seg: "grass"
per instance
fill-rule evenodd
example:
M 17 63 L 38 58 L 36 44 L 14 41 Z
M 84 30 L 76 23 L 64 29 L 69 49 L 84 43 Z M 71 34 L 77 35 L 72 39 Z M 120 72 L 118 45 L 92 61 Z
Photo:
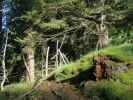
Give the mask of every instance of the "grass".
M 90 82 L 88 82 L 86 83 L 83 91 L 84 91 L 84 95 L 90 98 L 96 97 L 100 99 L 97 100 L 101 99 L 99 100 L 132 100 L 133 96 L 133 90 L 129 89 L 131 88 L 129 85 L 123 84 L 119 82 L 111 81 L 104 80 L 96 83 Z
M 106 55 L 110 55 L 123 61 L 132 65 L 133 65 L 133 44 L 125 44 L 123 45 L 117 46 L 108 48 L 100 51 L 101 54 Z
M 132 85 L 133 87 L 133 68 L 131 68 L 131 69 L 124 73 L 122 73 L 122 72 L 117 74 L 117 76 L 120 80 L 121 82 L 128 85 Z
M 98 52 L 93 52 L 89 53 L 86 55 L 82 57 L 80 57 L 82 58 L 74 62 L 71 62 L 70 64 L 62 66 L 62 68 L 60 68 L 53 72 L 53 74 L 55 78 L 56 81 L 59 81 L 67 79 L 74 77 L 80 73 L 81 72 L 91 68 L 92 66 L 92 61 L 93 57 L 99 53 L 101 55 L 106 55 L 111 56 L 116 59 L 118 59 L 123 62 L 125 62 L 125 63 L 130 65 L 131 68 L 133 68 L 133 45 L 131 44 L 125 44 L 123 45 L 111 47 L 104 49 L 103 49 Z
M 32 88 L 32 83 L 28 83 L 24 82 L 26 83 L 21 83 L 17 84 L 19 83 L 8 85 L 10 86 L 6 86 L 4 90 L 5 92 L 9 92 L 14 93 L 21 94 L 27 91 Z
M 129 70 L 126 72 L 121 72 L 116 74 L 116 75 L 120 80 L 120 82 L 118 82 L 111 80 L 112 81 L 103 80 L 99 82 L 93 82 L 91 83 L 87 82 L 83 83 L 85 84 L 84 91 L 84 95 L 89 98 L 93 98 L 93 99 L 94 100 L 95 96 L 96 98 L 100 98 L 100 100 L 132 100 L 133 96 L 133 45 L 131 44 L 125 44 L 123 45 L 111 47 L 104 49 L 103 49 L 98 52 L 102 55 L 109 55 L 122 61 L 129 64 Z M 80 59 L 67 65 L 65 65 L 58 69 L 53 72 L 52 75 L 54 75 L 55 79 L 55 81 L 58 81 L 72 78 L 84 71 L 91 68 L 92 66 L 92 59 L 96 54 L 97 56 L 97 52 L 91 52 L 84 56 Z M 20 83 L 18 84 L 13 84 L 6 86 L 4 91 L 2 92 L 0 92 L 0 100 L 14 100 L 11 98 L 15 98 L 31 89 L 33 84 L 29 83 Z M 48 95 L 44 93 L 46 92 L 37 91 L 35 94 L 32 94 L 34 98 L 37 95 Z
M 31 89 L 33 84 L 32 83 L 28 83 L 24 82 L 26 83 L 19 83 L 13 84 L 6 86 L 5 85 L 4 91 L 0 92 L 0 100 L 13 100 L 13 98 L 15 98 L 24 93 L 25 93 Z

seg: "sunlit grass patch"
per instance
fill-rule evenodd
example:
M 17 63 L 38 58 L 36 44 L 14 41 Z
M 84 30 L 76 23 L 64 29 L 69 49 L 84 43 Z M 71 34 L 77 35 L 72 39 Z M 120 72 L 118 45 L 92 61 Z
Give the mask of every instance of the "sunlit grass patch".
M 30 90 L 31 90 L 31 89 L 33 85 L 33 83 L 24 82 L 26 83 L 23 82 L 21 83 L 17 83 L 5 86 L 4 89 L 4 91 L 0 92 L 0 100 L 10 100 L 14 99 L 19 96 L 23 94 L 24 93 L 25 93 Z
M 102 80 L 104 81 L 100 81 L 95 83 L 91 82 L 87 82 L 85 85 L 84 90 L 84 95 L 90 98 L 96 97 L 103 100 L 132 100 L 133 96 L 133 90 L 130 90 L 130 86 L 128 85 L 123 84 L 123 83 L 112 81 Z
M 33 84 L 31 83 L 15 83 L 17 84 L 13 84 L 6 86 L 5 87 L 4 91 L 7 92 L 20 94 L 25 92 L 31 89 Z
M 55 80 L 63 80 L 68 79 L 74 77 L 80 73 L 81 72 L 91 68 L 93 64 L 93 57 L 99 54 L 101 55 L 110 56 L 116 59 L 118 59 L 124 63 L 130 65 L 127 67 L 131 68 L 129 67 L 133 67 L 133 45 L 131 44 L 125 44 L 123 45 L 110 47 L 103 49 L 102 48 L 99 52 L 97 51 L 91 52 L 86 55 L 82 57 L 78 60 L 74 62 L 72 62 L 69 64 L 65 65 L 58 69 L 53 72 L 53 73 L 55 76 Z
M 133 44 L 123 44 L 125 45 L 116 46 L 107 48 L 100 51 L 100 54 L 105 55 L 111 55 L 111 56 L 121 60 L 122 61 L 123 61 L 132 65 L 133 65 Z
M 117 74 L 117 76 L 120 80 L 121 82 L 128 85 L 132 85 L 133 87 L 133 68 L 132 68 L 126 72 L 122 73 L 122 72 Z

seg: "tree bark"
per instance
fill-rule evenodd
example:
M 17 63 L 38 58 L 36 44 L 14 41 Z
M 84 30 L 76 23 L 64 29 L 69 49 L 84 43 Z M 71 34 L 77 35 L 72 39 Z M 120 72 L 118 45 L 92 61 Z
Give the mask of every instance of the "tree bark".
M 107 27 L 104 22 L 106 19 L 106 15 L 102 14 L 101 19 L 101 23 L 100 28 L 101 34 L 99 38 L 99 39 L 101 42 L 101 48 L 104 48 L 108 46 L 108 31 Z M 104 1 L 102 0 L 103 4 L 103 8 L 104 6 Z
M 99 38 L 98 39 L 97 48 L 104 48 L 108 46 L 109 37 L 108 34 L 108 29 L 106 25 L 104 23 L 106 16 L 104 15 L 102 15 L 101 19 L 101 23 L 98 30 L 99 32 L 98 36 Z
M 26 74 L 25 72 L 26 77 L 26 81 L 33 82 L 35 81 L 35 63 L 34 56 L 34 52 L 33 48 L 27 47 L 26 48 L 24 54 L 24 58 L 23 56 L 24 60 L 24 61 L 26 69 Z
M 108 46 L 108 33 L 106 32 L 102 32 L 104 33 L 100 33 L 99 38 L 99 48 L 104 48 Z

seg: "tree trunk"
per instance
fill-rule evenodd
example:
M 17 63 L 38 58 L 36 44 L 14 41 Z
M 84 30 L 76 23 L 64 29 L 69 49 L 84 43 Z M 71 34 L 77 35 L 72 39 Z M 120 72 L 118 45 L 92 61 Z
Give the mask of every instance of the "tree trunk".
M 101 22 L 99 32 L 99 37 L 98 41 L 97 48 L 104 48 L 108 46 L 108 39 L 109 39 L 108 35 L 108 31 L 107 27 L 104 22 L 106 19 L 106 15 L 102 14 L 101 18 Z
M 106 32 L 105 32 L 101 33 L 101 35 L 99 36 L 99 40 L 100 44 L 99 42 L 99 48 L 104 48 L 108 46 L 108 33 Z
M 98 49 L 103 48 L 104 48 L 108 46 L 109 36 L 108 35 L 108 31 L 107 27 L 103 24 L 101 24 L 100 28 L 99 32 L 100 31 L 98 35 L 98 39 L 97 48 L 100 48 Z
M 34 52 L 33 48 L 27 47 L 26 49 L 25 47 L 24 57 L 24 61 L 26 69 L 26 74 L 25 72 L 26 77 L 26 81 L 34 82 L 35 80 L 35 65 L 34 56 Z

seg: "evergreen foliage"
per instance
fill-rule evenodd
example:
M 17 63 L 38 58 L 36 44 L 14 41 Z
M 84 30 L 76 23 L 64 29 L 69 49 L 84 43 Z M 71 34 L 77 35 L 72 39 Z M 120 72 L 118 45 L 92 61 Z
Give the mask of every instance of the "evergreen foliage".
M 133 79 L 132 75 L 133 69 L 133 0 L 9 0 L 11 4 L 10 20 L 9 31 L 10 29 L 7 50 L 6 61 L 7 75 L 8 79 L 6 85 L 14 82 L 20 82 L 25 80 L 24 75 L 25 77 L 26 64 L 25 66 L 24 58 L 33 51 L 34 55 L 35 65 L 35 74 L 37 79 L 40 78 L 41 69 L 45 62 L 46 52 L 48 47 L 50 47 L 49 60 L 50 69 L 53 63 L 53 59 L 51 59 L 55 57 L 57 43 L 62 46 L 60 51 L 64 53 L 68 58 L 70 60 L 70 64 L 63 65 L 59 68 L 51 73 L 53 79 L 58 82 L 63 81 L 69 81 L 71 84 L 71 79 L 77 77 L 75 76 L 81 75 L 80 77 L 84 79 L 86 76 L 82 75 L 81 76 L 82 72 L 86 71 L 92 68 L 93 62 L 93 57 L 98 54 L 96 46 L 98 42 L 100 30 L 101 20 L 101 15 L 107 15 L 103 23 L 106 27 L 106 31 L 108 31 L 109 39 L 109 47 L 104 49 L 99 50 L 99 54 L 106 56 L 110 56 L 121 61 L 123 63 L 129 64 L 128 65 L 129 70 L 125 73 L 118 73 L 114 75 L 123 83 L 117 83 L 116 81 L 112 81 L 104 80 L 107 82 L 102 81 L 98 83 L 90 90 L 84 90 L 92 93 L 85 95 L 89 96 L 96 96 L 97 90 L 107 96 L 106 98 L 102 98 L 102 100 L 111 100 L 109 93 L 114 97 L 114 100 L 118 98 L 118 100 L 130 100 L 130 97 L 132 97 L 132 93 L 126 96 L 126 92 L 129 92 L 129 88 L 130 84 L 133 84 Z M 27 83 L 15 85 L 11 85 L 6 87 L 5 92 L 15 93 L 16 96 L 30 89 L 31 87 Z M 0 35 L 0 47 L 2 42 L 2 35 Z M 0 22 L 1 22 L 2 11 L 0 9 Z M 0 2 L 0 6 L 2 4 L 2 0 Z M 118 90 L 115 89 L 118 85 Z M 1 98 L 1 91 L 0 93 L 0 100 Z M 25 56 L 26 52 L 28 54 Z M 102 85 L 103 83 L 102 87 L 98 87 Z M 2 9 L 2 5 L 0 7 Z M 28 61 L 32 59 L 28 59 Z M 16 75 L 18 76 L 16 79 Z M 112 92 L 115 91 L 115 93 Z M 7 98 L 4 99 L 7 100 Z

